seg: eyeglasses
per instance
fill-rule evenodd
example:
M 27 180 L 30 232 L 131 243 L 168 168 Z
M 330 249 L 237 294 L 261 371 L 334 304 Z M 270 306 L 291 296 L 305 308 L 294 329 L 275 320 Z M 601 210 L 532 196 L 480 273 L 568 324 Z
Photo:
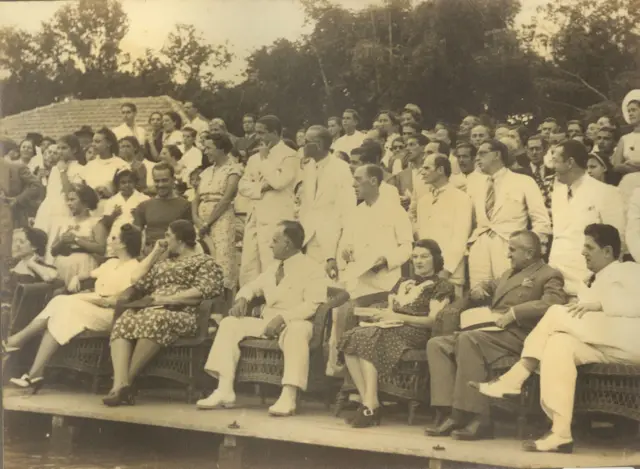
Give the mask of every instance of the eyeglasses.
M 397 151 L 406 149 L 405 148 L 405 146 L 393 146 L 391 147 L 392 151 Z
M 533 153 L 538 153 L 543 151 L 543 148 L 541 147 L 529 147 L 528 150 L 529 151 Z

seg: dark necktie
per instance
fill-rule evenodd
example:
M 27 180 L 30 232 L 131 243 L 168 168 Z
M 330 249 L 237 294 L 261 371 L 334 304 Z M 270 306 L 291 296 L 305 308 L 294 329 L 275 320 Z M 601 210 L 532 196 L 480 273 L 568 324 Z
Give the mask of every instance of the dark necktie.
M 275 282 L 276 286 L 278 286 L 282 280 L 284 276 L 284 264 L 285 263 L 281 262 L 276 272 L 275 278 Z
M 591 288 L 592 285 L 596 279 L 596 275 L 594 274 L 592 274 L 589 278 L 586 283 L 587 287 Z
M 568 187 L 567 196 L 567 197 L 570 202 L 573 196 L 572 190 L 570 186 Z
M 488 220 L 491 220 L 495 203 L 495 197 L 496 199 L 494 181 L 492 177 L 489 177 L 487 181 L 487 191 L 485 201 L 485 205 L 486 213 Z

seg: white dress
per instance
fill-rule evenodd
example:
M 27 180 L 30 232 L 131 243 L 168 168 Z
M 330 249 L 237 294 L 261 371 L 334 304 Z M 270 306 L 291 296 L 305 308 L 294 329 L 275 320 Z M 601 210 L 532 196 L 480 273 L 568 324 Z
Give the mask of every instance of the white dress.
M 90 300 L 118 295 L 123 292 L 133 284 L 132 277 L 139 264 L 136 259 L 122 260 L 114 258 L 109 260 L 91 272 L 91 277 L 96 278 L 95 292 L 85 292 L 69 295 L 61 295 L 54 297 L 36 319 L 48 319 L 47 327 L 54 339 L 61 345 L 68 343 L 71 339 L 85 330 L 100 331 L 109 331 L 112 323 L 114 312 L 113 308 L 105 308 L 93 304 Z
M 122 214 L 115 219 L 112 226 L 107 239 L 106 257 L 114 257 L 113 243 L 118 239 L 121 227 L 125 224 L 134 222 L 132 211 L 142 202 L 150 198 L 146 195 L 135 190 L 129 198 L 125 200 L 122 194 L 118 193 L 106 201 L 104 210 L 104 214 L 112 214 L 116 207 L 120 206 L 122 210 Z
M 632 132 L 625 135 L 620 139 L 623 145 L 623 162 L 630 162 L 640 164 L 640 132 Z M 635 189 L 640 188 L 640 172 L 633 172 L 625 175 L 621 180 L 618 186 L 626 208 L 628 205 L 629 200 Z
M 57 255 L 52 263 L 56 268 L 58 272 L 58 277 L 68 286 L 72 278 L 76 276 L 85 276 L 92 272 L 98 265 L 96 258 L 91 254 L 84 252 L 74 252 L 67 256 Z M 84 238 L 93 239 L 93 231 L 100 219 L 99 217 L 91 216 L 86 219 L 79 222 L 72 218 L 68 219 L 66 224 L 61 224 L 60 229 L 60 233 L 66 232 L 67 230 L 73 233 L 78 237 Z

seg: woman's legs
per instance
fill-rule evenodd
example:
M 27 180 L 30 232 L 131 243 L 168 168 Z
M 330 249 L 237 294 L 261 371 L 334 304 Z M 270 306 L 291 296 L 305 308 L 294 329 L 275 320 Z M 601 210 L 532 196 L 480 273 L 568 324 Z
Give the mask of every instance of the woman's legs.
M 157 342 L 143 338 L 138 340 L 133 353 L 128 373 L 128 384 L 132 383 L 135 378 L 154 356 L 159 352 L 162 347 Z
M 364 400 L 366 392 L 366 388 L 364 375 L 360 364 L 360 360 L 357 356 L 344 354 L 344 358 L 345 364 L 361 398 Z
M 42 338 L 40 345 L 33 363 L 28 373 L 30 378 L 38 378 L 43 376 L 45 366 L 60 346 L 60 345 L 48 330 L 46 330 Z
M 48 318 L 40 318 L 36 317 L 23 329 L 15 334 L 10 336 L 7 340 L 7 346 L 21 348 L 26 342 L 46 329 L 48 320 Z
M 378 372 L 374 365 L 370 362 L 361 358 L 359 359 L 360 367 L 363 373 L 365 388 L 365 393 L 363 396 L 363 404 L 371 410 L 377 409 L 380 405 L 378 398 Z
M 132 342 L 126 339 L 119 339 L 121 338 L 112 340 L 110 345 L 112 362 L 114 371 L 114 378 L 112 391 L 117 391 L 126 386 L 129 385 L 129 365 L 132 352 L 133 349 Z

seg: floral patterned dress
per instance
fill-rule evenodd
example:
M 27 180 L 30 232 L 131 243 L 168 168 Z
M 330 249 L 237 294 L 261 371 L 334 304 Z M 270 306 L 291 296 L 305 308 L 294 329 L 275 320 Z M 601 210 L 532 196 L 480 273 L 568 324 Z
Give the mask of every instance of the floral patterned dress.
M 171 296 L 196 287 L 202 294 L 203 298 L 211 298 L 222 293 L 222 271 L 209 255 L 197 254 L 179 259 L 166 259 L 153 266 L 150 271 L 135 284 L 135 288 L 146 295 Z M 179 338 L 195 335 L 197 328 L 197 307 L 184 305 L 166 306 L 151 306 L 137 310 L 131 309 L 126 311 L 116 320 L 111 335 L 111 340 L 120 339 L 134 340 L 142 338 L 152 340 L 162 346 L 167 346 Z
M 238 280 L 238 266 L 237 253 L 235 245 L 236 233 L 235 214 L 232 202 L 227 209 L 216 221 L 211 228 L 210 233 L 202 239 L 207 245 L 213 258 L 217 264 L 221 266 L 224 276 L 224 288 L 234 289 Z M 233 175 L 242 176 L 243 170 L 241 165 L 230 160 L 225 164 L 221 166 L 214 165 L 204 170 L 201 174 L 198 189 L 200 200 L 198 207 L 198 215 L 200 219 L 207 220 L 218 202 L 220 201 L 226 189 L 229 177 Z
M 391 374 L 406 350 L 425 347 L 429 336 L 429 330 L 410 325 L 403 325 L 395 328 L 363 327 L 357 327 L 345 332 L 338 346 L 338 351 L 346 355 L 352 355 L 366 360 L 372 363 L 380 374 Z M 429 316 L 431 299 L 441 301 L 448 299 L 452 301 L 454 297 L 454 288 L 452 284 L 435 276 L 427 277 L 402 278 L 390 292 L 395 296 L 393 304 L 393 312 L 414 316 Z

